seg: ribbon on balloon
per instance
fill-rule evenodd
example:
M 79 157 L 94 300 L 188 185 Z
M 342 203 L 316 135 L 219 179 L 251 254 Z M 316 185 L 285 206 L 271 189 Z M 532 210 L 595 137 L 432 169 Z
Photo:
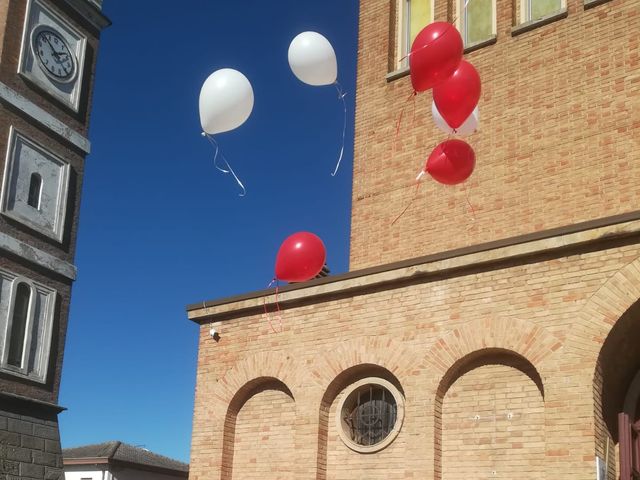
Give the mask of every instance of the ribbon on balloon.
M 278 330 L 275 329 L 272 321 L 270 313 L 268 310 L 266 300 L 266 295 L 263 299 L 264 315 L 267 320 L 270 327 L 273 333 L 278 333 L 282 332 L 283 328 L 281 311 L 279 303 L 279 284 L 278 279 L 274 277 L 271 281 L 267 287 L 267 290 L 271 288 L 275 283 L 275 298 L 274 300 L 276 308 L 276 318 L 278 322 L 279 328 Z
M 215 149 L 214 160 L 214 165 L 216 169 L 223 173 L 232 175 L 242 191 L 238 196 L 246 196 L 246 189 L 222 153 L 218 144 L 213 135 L 233 130 L 243 124 L 251 114 L 254 103 L 254 93 L 250 82 L 241 72 L 227 67 L 213 72 L 205 81 L 201 89 L 199 99 L 199 110 L 202 133 Z M 218 164 L 218 155 L 224 161 L 224 167 Z
M 339 156 L 334 170 L 330 176 L 335 176 L 337 173 L 341 163 L 343 157 L 345 145 L 345 141 L 347 121 L 347 111 L 346 102 L 344 98 L 347 93 L 343 91 L 342 87 L 340 83 L 336 81 L 334 85 L 337 91 L 339 100 L 341 100 L 343 105 L 343 126 L 342 133 L 341 146 Z
M 221 172 L 227 174 L 231 174 L 241 189 L 243 191 L 238 195 L 242 197 L 246 195 L 246 189 L 244 185 L 230 165 L 223 154 L 221 153 L 220 148 L 216 140 L 210 135 L 205 132 L 202 132 L 202 135 L 207 138 L 210 143 L 215 149 L 214 159 L 213 160 L 215 168 Z M 224 161 L 225 167 L 219 166 L 217 161 L 219 154 L 223 161 Z

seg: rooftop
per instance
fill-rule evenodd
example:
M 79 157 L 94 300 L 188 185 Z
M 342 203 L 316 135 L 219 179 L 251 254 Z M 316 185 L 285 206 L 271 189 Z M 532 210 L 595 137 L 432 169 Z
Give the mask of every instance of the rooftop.
M 103 443 L 83 446 L 68 448 L 62 450 L 65 465 L 84 464 L 98 464 L 102 463 L 119 464 L 124 464 L 133 467 L 149 467 L 156 469 L 168 470 L 187 473 L 189 469 L 188 464 L 151 452 L 143 448 L 134 446 L 118 441 L 111 441 Z

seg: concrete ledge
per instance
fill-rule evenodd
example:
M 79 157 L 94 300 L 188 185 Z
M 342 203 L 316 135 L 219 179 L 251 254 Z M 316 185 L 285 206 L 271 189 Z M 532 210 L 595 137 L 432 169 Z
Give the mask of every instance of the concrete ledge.
M 612 1 L 610 0 L 584 0 L 584 10 L 595 7 L 600 5 Z
M 0 399 L 4 399 L 6 401 L 12 401 L 22 403 L 27 403 L 33 405 L 35 405 L 54 412 L 59 413 L 66 410 L 66 408 L 53 403 L 38 400 L 20 395 L 3 392 L 0 392 Z
M 558 12 L 546 16 L 539 19 L 532 20 L 516 26 L 512 27 L 511 34 L 512 36 L 516 36 L 527 32 L 565 18 L 569 15 L 566 7 Z
M 386 82 L 391 82 L 395 80 L 409 75 L 410 74 L 410 70 L 408 65 L 389 73 L 384 78 L 388 81 Z
M 19 257 L 46 269 L 56 273 L 71 280 L 75 280 L 77 275 L 77 270 L 75 266 L 50 254 L 38 249 L 12 237 L 0 231 L 0 250 L 4 250 Z
M 100 31 L 111 25 L 111 21 L 101 12 L 102 6 L 102 0 L 63 0 L 67 4 L 77 12 L 93 27 L 97 30 Z
M 640 211 L 566 227 L 466 248 L 374 268 L 351 272 L 281 288 L 278 299 L 281 310 L 295 303 L 321 301 L 323 297 L 349 294 L 354 295 L 373 288 L 396 284 L 409 280 L 447 275 L 452 275 L 470 268 L 526 257 L 538 256 L 552 252 L 636 235 L 640 236 Z M 201 323 L 263 312 L 265 303 L 272 306 L 275 302 L 274 288 L 211 302 L 204 302 L 187 306 L 188 319 Z
M 90 143 L 88 139 L 75 131 L 65 124 L 26 98 L 19 94 L 0 81 L 0 100 L 23 113 L 31 119 L 76 147 L 86 154 L 90 153 Z
M 498 36 L 494 35 L 489 38 L 469 45 L 464 48 L 464 53 L 466 54 L 483 48 L 497 43 L 497 37 Z

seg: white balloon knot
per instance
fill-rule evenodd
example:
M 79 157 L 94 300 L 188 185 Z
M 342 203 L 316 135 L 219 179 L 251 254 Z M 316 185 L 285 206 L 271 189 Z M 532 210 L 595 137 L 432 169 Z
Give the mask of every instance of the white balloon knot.
M 204 131 L 202 133 L 201 131 L 201 136 L 204 137 L 208 136 L 207 135 Z

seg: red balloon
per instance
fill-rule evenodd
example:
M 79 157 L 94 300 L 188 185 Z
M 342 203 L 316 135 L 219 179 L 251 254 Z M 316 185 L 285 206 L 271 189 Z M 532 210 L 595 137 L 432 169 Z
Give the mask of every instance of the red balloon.
M 452 139 L 440 143 L 433 151 L 428 158 L 425 167 L 425 171 L 429 173 L 436 181 L 448 185 L 454 185 L 465 181 L 473 172 L 475 165 L 475 154 L 473 148 L 463 141 L 458 139 Z
M 444 81 L 454 73 L 463 56 L 463 41 L 455 26 L 446 22 L 435 22 L 428 25 L 420 31 L 413 42 L 409 56 L 410 75 L 413 87 L 416 92 L 421 92 L 427 90 Z
M 322 269 L 326 260 L 326 252 L 325 247 L 321 239 L 317 236 L 308 232 L 297 232 L 286 239 L 282 244 L 277 254 L 275 268 L 275 275 L 277 279 L 289 282 L 301 282 L 309 280 L 315 277 Z
M 481 94 L 481 83 L 479 75 L 475 68 L 469 62 L 462 60 L 452 76 L 444 82 L 434 87 L 433 92 L 433 98 L 438 110 L 449 126 L 454 129 L 460 127 L 471 114 L 477 105 Z

